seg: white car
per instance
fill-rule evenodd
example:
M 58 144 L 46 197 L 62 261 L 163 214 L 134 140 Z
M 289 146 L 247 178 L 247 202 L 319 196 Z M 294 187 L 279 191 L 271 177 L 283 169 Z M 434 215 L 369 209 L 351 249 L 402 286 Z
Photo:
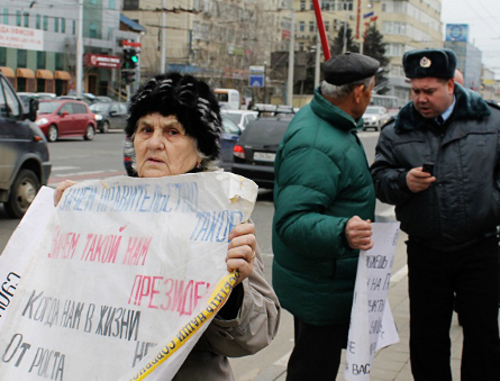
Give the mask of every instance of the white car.
M 244 110 L 229 110 L 221 110 L 221 115 L 225 115 L 235 123 L 240 129 L 242 132 L 250 122 L 257 119 L 259 115 L 258 111 Z
M 387 117 L 388 111 L 385 107 L 379 106 L 368 106 L 363 116 L 364 124 L 363 130 L 368 130 L 366 129 L 372 128 L 378 131 L 385 121 L 389 120 Z

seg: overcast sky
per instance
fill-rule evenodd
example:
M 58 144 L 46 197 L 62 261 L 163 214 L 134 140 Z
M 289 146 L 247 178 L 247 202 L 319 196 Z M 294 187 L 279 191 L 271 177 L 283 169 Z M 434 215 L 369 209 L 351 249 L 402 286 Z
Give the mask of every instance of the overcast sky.
M 496 75 L 496 79 L 500 79 L 500 0 L 442 0 L 442 9 L 443 35 L 445 35 L 444 28 L 446 24 L 469 24 L 469 42 L 472 43 L 482 51 L 482 61 L 485 66 L 495 71 Z

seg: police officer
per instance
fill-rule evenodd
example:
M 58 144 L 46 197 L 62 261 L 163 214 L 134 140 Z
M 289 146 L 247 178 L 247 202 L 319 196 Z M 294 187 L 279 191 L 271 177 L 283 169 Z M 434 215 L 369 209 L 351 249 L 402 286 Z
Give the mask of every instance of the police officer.
M 445 49 L 427 49 L 407 52 L 403 57 L 403 65 L 407 77 L 411 79 L 411 101 L 403 107 L 397 117 L 382 130 L 376 150 L 376 157 L 371 169 L 377 196 L 381 201 L 395 205 L 397 218 L 401 221 L 401 229 L 410 235 L 407 242 L 409 281 L 410 315 L 410 353 L 412 372 L 415 380 L 451 381 L 449 333 L 455 292 L 464 334 L 461 373 L 461 380 L 499 380 L 499 374 L 497 369 L 500 358 L 500 345 L 498 323 L 498 246 L 497 227 L 500 223 L 500 111 L 484 102 L 478 94 L 465 89 L 454 81 L 456 57 L 453 51 Z

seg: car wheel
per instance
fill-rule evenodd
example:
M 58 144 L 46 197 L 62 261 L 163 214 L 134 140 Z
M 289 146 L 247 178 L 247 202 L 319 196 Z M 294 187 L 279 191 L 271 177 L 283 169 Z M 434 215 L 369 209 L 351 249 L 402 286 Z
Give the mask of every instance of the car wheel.
M 109 127 L 109 122 L 105 120 L 102 125 L 101 129 L 100 130 L 101 133 L 108 133 Z
M 88 140 L 88 141 L 93 139 L 95 134 L 95 133 L 94 129 L 92 125 L 88 125 L 86 129 L 86 131 L 84 135 L 84 140 Z
M 37 193 L 40 188 L 39 180 L 33 171 L 24 169 L 19 172 L 11 188 L 8 200 L 4 205 L 5 210 L 8 216 L 12 218 L 21 218 L 25 213 L 35 198 Z
M 50 125 L 48 129 L 47 136 L 47 140 L 50 142 L 55 142 L 58 138 L 58 130 L 56 126 L 54 125 Z

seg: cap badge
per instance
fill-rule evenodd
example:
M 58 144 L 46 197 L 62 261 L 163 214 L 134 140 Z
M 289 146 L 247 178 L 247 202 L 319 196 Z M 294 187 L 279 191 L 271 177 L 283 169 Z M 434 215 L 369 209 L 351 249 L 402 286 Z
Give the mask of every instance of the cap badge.
M 431 66 L 432 62 L 430 59 L 424 56 L 420 61 L 420 66 L 424 68 L 429 68 Z

